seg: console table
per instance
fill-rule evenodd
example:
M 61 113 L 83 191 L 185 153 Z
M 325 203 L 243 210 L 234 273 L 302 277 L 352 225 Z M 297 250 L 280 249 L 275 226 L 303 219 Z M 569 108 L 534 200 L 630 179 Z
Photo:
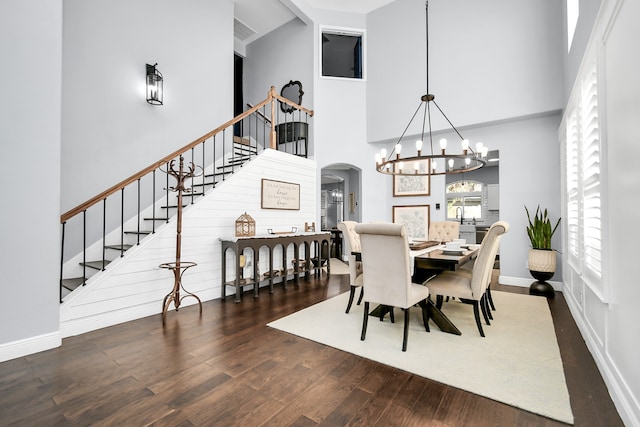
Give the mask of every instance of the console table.
M 261 280 L 258 273 L 259 251 L 262 246 L 267 247 L 269 252 L 269 272 L 268 276 L 270 292 L 273 293 L 274 271 L 278 271 L 281 276 L 282 282 L 285 289 L 287 280 L 289 275 L 287 263 L 287 247 L 292 244 L 294 248 L 294 258 L 288 261 L 299 260 L 293 266 L 292 276 L 297 286 L 300 274 L 303 271 L 307 280 L 312 269 L 319 278 L 323 262 L 326 262 L 328 272 L 329 274 L 329 246 L 331 233 L 327 232 L 299 232 L 301 233 L 272 234 L 247 237 L 235 237 L 221 238 L 222 275 L 221 298 L 226 299 L 226 286 L 235 286 L 235 302 L 241 302 L 242 287 L 254 285 L 254 297 L 258 297 L 258 291 Z M 241 279 L 240 255 L 242 255 L 245 248 L 250 248 L 253 252 L 253 279 Z M 226 252 L 229 248 L 235 252 L 236 274 L 234 279 L 228 280 L 226 276 L 227 270 Z M 273 249 L 279 245 L 282 246 L 283 256 L 281 268 L 274 270 L 273 259 Z M 304 262 L 302 270 L 300 266 L 300 246 L 304 246 Z M 326 244 L 326 257 L 322 257 L 323 249 Z M 312 245 L 315 250 L 315 256 L 311 256 Z

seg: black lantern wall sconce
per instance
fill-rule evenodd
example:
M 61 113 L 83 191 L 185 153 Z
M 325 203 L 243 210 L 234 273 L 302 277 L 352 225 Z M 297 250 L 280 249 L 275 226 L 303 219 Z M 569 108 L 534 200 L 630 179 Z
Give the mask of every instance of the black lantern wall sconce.
M 153 65 L 146 64 L 146 98 L 147 102 L 153 105 L 163 105 L 163 78 L 162 74 L 156 69 L 157 63 Z

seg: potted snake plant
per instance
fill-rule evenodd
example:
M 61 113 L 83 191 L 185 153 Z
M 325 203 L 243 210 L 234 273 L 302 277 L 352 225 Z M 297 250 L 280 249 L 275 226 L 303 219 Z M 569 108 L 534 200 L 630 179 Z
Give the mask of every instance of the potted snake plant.
M 527 232 L 532 247 L 529 252 L 528 261 L 528 266 L 530 273 L 537 281 L 530 286 L 530 294 L 554 297 L 554 292 L 553 287 L 545 281 L 552 278 L 555 273 L 556 267 L 556 252 L 551 246 L 551 240 L 560 223 L 560 217 L 553 228 L 549 217 L 547 209 L 541 210 L 539 205 L 537 208 L 533 219 L 527 207 L 525 206 L 528 221 Z

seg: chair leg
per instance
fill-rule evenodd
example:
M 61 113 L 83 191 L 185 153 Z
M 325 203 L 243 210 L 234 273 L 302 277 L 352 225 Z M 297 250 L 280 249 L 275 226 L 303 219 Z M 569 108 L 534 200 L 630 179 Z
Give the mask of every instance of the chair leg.
M 474 311 L 474 314 L 476 322 L 479 332 L 482 337 L 485 337 L 482 327 L 480 318 L 479 307 L 479 301 L 474 300 L 472 303 Z
M 382 323 L 384 316 L 389 312 L 390 316 L 391 323 L 395 323 L 395 319 L 393 307 L 391 306 L 385 305 L 381 305 L 379 311 L 380 309 L 379 315 L 379 319 Z
M 436 300 L 436 307 L 439 309 L 441 309 L 443 304 L 443 301 L 444 299 L 442 295 L 437 295 Z
M 404 313 L 404 327 L 403 342 L 402 351 L 405 352 L 407 347 L 407 343 L 409 330 L 409 322 L 410 318 L 409 313 L 410 312 L 409 308 L 405 308 L 407 309 L 403 309 Z
M 487 310 L 487 305 L 485 299 L 485 295 L 482 295 L 482 296 L 478 302 L 482 311 L 483 316 L 487 325 L 490 325 L 490 321 Z
M 351 286 L 350 289 L 350 293 L 347 307 L 345 313 L 349 313 L 351 306 L 352 305 L 355 293 L 355 286 Z
M 489 302 L 488 294 L 485 291 L 484 298 L 484 302 L 486 309 L 487 314 L 490 320 L 493 320 L 493 316 L 491 310 Z
M 429 323 L 428 325 L 429 319 L 428 308 L 426 300 L 423 300 L 418 303 L 421 308 L 423 320 L 424 325 L 427 332 L 430 332 Z
M 363 325 L 361 335 L 361 340 L 364 341 L 365 339 L 369 314 L 369 302 L 365 302 L 364 309 Z
M 364 292 L 364 287 L 361 286 L 361 290 L 359 298 L 357 302 L 357 305 L 360 305 L 362 301 Z
M 494 311 L 496 310 L 492 297 L 491 293 L 490 286 L 488 286 L 486 292 L 488 297 L 488 301 L 492 310 Z

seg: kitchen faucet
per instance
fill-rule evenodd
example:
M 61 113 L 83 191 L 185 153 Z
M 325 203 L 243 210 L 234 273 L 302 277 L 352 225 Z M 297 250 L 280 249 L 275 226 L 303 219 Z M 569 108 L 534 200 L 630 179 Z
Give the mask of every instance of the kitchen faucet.
M 460 222 L 462 225 L 463 221 L 463 211 L 462 207 L 457 207 L 456 210 L 456 218 L 460 217 Z

